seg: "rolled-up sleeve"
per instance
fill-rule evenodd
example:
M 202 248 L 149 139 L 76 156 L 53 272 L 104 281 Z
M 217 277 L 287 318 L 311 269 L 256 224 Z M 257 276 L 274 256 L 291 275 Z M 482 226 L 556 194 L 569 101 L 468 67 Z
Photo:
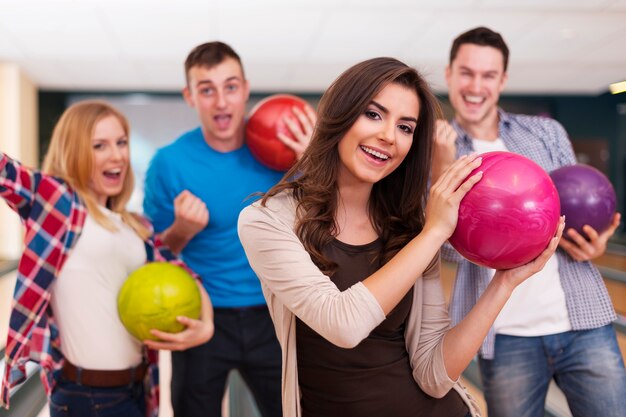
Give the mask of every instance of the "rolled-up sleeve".
M 27 218 L 30 212 L 31 207 L 35 200 L 37 187 L 40 182 L 41 175 L 38 171 L 27 168 L 17 161 L 0 152 L 0 197 L 4 199 L 11 208 L 18 213 L 23 221 Z

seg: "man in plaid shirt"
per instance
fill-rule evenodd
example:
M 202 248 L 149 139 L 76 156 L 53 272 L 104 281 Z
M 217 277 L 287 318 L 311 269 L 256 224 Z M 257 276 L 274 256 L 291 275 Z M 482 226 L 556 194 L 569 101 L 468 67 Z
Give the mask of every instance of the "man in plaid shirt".
M 622 416 L 626 407 L 626 372 L 611 323 L 616 316 L 601 276 L 590 260 L 604 253 L 607 241 L 619 225 L 620 217 L 617 213 L 609 229 L 600 233 L 586 226 L 587 240 L 573 230 L 566 231 L 573 241 L 561 240 L 560 249 L 548 262 L 543 270 L 518 287 L 498 317 L 482 346 L 479 361 L 489 416 L 543 417 L 549 382 L 554 379 L 566 396 L 573 416 Z M 560 167 L 577 163 L 567 133 L 559 123 L 548 118 L 507 113 L 498 107 L 498 100 L 507 80 L 508 48 L 501 36 L 489 29 L 480 27 L 461 34 L 454 40 L 446 73 L 450 101 L 456 113 L 451 125 L 443 121 L 437 127 L 435 156 L 433 160 L 433 179 L 458 157 L 472 152 L 507 151 L 518 153 L 533 160 L 549 172 Z M 467 314 L 489 282 L 495 271 L 473 264 L 465 259 L 447 244 L 443 249 L 443 258 L 458 263 L 457 275 L 450 308 L 454 325 Z

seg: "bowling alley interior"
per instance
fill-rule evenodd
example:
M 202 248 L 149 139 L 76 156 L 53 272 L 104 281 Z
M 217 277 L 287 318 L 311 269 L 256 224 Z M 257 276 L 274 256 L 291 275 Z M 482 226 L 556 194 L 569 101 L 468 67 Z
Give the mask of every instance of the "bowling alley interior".
M 623 216 L 614 233 L 606 237 L 604 250 L 592 259 L 580 261 L 598 270 L 617 317 L 612 322 L 623 362 L 626 358 L 626 193 L 626 17 L 625 0 L 557 0 L 535 1 L 465 0 L 440 2 L 395 0 L 380 2 L 350 0 L 330 1 L 245 0 L 115 1 L 91 0 L 82 2 L 31 0 L 14 1 L 0 0 L 0 153 L 20 161 L 25 166 L 40 170 L 56 124 L 68 107 L 89 99 L 105 100 L 127 117 L 130 125 L 130 162 L 136 181 L 126 208 L 132 212 L 143 213 L 146 175 L 155 152 L 186 132 L 199 126 L 198 115 L 180 93 L 185 85 L 184 58 L 197 44 L 217 40 L 230 44 L 239 54 L 251 92 L 245 109 L 249 116 L 258 103 L 275 94 L 295 95 L 316 109 L 325 91 L 344 70 L 362 60 L 380 56 L 394 57 L 417 69 L 425 77 L 440 103 L 443 119 L 456 120 L 446 76 L 451 42 L 460 33 L 483 25 L 503 35 L 510 50 L 506 82 L 498 91 L 497 106 L 505 112 L 554 119 L 564 127 L 577 163 L 591 167 L 609 184 L 610 192 L 597 197 L 598 183 L 576 189 L 569 218 L 587 220 L 595 209 L 592 200 Z M 21 261 L 24 253 L 25 226 L 8 204 L 0 203 L 0 369 L 4 375 L 6 347 Z M 38 363 L 30 361 L 26 368 L 26 380 L 10 389 L 10 409 L 0 407 L 0 417 L 50 417 L 50 413 Z M 241 375 L 234 369 L 229 375 L 221 415 L 233 417 L 263 417 Z M 477 403 L 483 416 L 489 416 L 478 359 L 474 358 L 459 379 Z M 160 417 L 174 417 L 170 396 L 171 352 L 164 350 L 159 353 Z M 543 415 L 553 417 L 575 416 L 566 397 L 554 380 L 550 383 Z M 455 287 L 457 264 L 445 259 L 441 261 L 441 282 L 446 302 L 450 303 Z M 578 183 L 575 172 L 562 182 Z M 237 177 L 237 172 L 223 172 L 224 177 Z M 7 190 L 0 182 L 0 197 Z M 562 210 L 564 192 L 559 189 Z

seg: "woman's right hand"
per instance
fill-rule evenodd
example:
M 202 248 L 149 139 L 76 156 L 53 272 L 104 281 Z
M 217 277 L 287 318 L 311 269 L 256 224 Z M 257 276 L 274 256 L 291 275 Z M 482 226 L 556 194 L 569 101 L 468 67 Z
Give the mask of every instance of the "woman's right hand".
M 214 322 L 214 314 L 212 304 L 208 294 L 200 282 L 196 281 L 201 297 L 201 313 L 199 319 L 193 319 L 188 317 L 182 316 L 177 317 L 176 320 L 185 326 L 185 329 L 178 333 L 170 333 L 154 329 L 150 331 L 152 335 L 157 337 L 160 340 L 144 340 L 143 342 L 148 348 L 156 350 L 164 350 L 179 351 L 188 349 L 208 342 L 213 336 L 215 331 Z
M 458 213 L 460 202 L 467 193 L 482 177 L 482 170 L 468 178 L 468 175 L 482 163 L 482 158 L 474 154 L 462 156 L 447 169 L 443 173 L 430 188 L 430 190 L 425 212 L 426 219 L 424 229 L 435 232 L 445 240 L 453 233 L 456 227 L 458 218 Z

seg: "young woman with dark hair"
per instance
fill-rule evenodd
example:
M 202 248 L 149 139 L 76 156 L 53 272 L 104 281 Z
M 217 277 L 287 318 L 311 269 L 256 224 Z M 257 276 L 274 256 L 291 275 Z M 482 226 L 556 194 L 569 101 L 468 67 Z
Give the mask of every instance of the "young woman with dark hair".
M 376 58 L 357 64 L 342 74 L 325 93 L 319 105 L 318 121 L 309 148 L 285 177 L 257 203 L 241 211 L 238 232 L 252 267 L 260 278 L 283 352 L 283 408 L 286 417 L 455 416 L 478 415 L 478 409 L 457 380 L 479 348 L 483 338 L 515 287 L 542 267 L 556 248 L 563 227 L 562 221 L 547 249 L 535 261 L 515 269 L 498 272 L 474 310 L 458 325 L 451 329 L 440 280 L 439 248 L 455 230 L 460 200 L 481 177 L 480 173 L 465 179 L 482 162 L 476 155 L 463 158 L 453 164 L 427 191 L 431 160 L 435 119 L 440 115 L 439 107 L 426 82 L 415 70 L 393 58 Z

